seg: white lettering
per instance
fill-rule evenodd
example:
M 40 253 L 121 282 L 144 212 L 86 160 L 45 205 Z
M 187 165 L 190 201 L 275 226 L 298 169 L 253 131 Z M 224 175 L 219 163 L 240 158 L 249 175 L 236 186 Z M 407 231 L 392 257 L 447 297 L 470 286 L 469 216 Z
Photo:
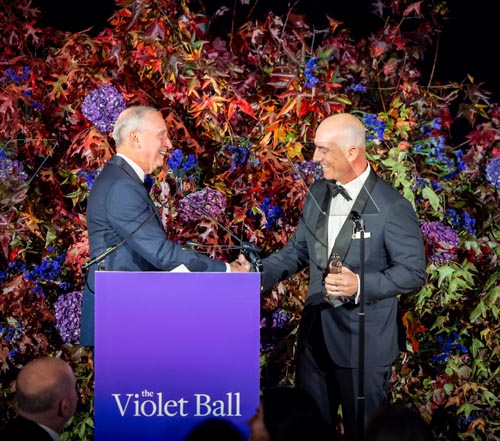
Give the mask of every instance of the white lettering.
M 211 409 L 209 405 L 210 401 L 210 396 L 205 394 L 195 394 L 196 400 L 196 411 L 195 416 L 205 416 L 210 414 Z M 207 408 L 206 413 L 201 413 L 201 407 Z
M 111 394 L 115 401 L 119 413 L 121 417 L 126 416 L 130 407 L 133 417 L 177 417 L 175 416 L 185 417 L 189 415 L 188 402 L 185 398 L 179 398 L 178 400 L 170 399 L 164 402 L 163 393 L 156 393 L 144 390 L 141 395 L 137 394 Z M 231 416 L 242 416 L 241 411 L 241 396 L 240 392 L 228 392 L 225 399 L 212 400 L 211 396 L 207 394 L 194 394 L 195 400 L 195 411 L 194 416 L 201 417 L 211 415 L 215 417 Z
M 137 398 L 140 396 L 136 394 L 126 394 L 127 398 L 126 404 L 125 407 L 122 406 L 120 398 L 121 394 L 112 394 L 113 398 L 114 397 L 119 409 L 120 415 L 123 417 L 126 411 L 131 398 L 133 397 Z

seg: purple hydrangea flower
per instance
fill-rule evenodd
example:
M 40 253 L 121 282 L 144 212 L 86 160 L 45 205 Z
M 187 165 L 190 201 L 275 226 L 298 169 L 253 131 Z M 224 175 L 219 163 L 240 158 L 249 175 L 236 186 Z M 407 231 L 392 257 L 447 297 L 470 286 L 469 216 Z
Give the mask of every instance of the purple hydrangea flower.
M 430 256 L 430 260 L 434 262 L 441 262 L 451 260 L 454 256 L 456 250 L 460 241 L 459 235 L 451 228 L 438 221 L 432 222 L 424 222 L 421 227 L 421 233 L 426 239 Z
M 496 188 L 500 188 L 500 155 L 499 157 L 493 158 L 489 161 L 486 167 L 486 179 Z
M 301 176 L 294 174 L 293 177 L 295 180 L 300 178 L 305 179 L 309 176 L 311 176 L 313 181 L 320 179 L 324 177 L 322 167 L 320 163 L 315 161 L 309 160 L 305 160 L 297 164 L 294 164 L 294 167 Z
M 125 99 L 121 93 L 112 85 L 106 85 L 93 91 L 85 97 L 82 106 L 82 113 L 89 121 L 93 123 L 99 132 L 104 133 L 108 133 L 112 131 L 115 123 L 119 115 L 126 107 Z
M 215 190 L 207 187 L 200 191 L 192 193 L 179 201 L 178 205 L 179 217 L 183 222 L 196 221 L 200 220 L 208 212 L 212 217 L 216 217 L 226 209 L 226 200 L 224 195 L 217 190 Z M 196 207 L 202 207 L 200 209 Z
M 12 160 L 7 157 L 4 152 L 0 152 L 0 181 L 4 183 L 8 182 L 8 181 L 20 183 L 25 182 L 28 178 L 28 176 L 24 170 L 24 167 L 22 163 L 16 160 Z
M 71 343 L 79 341 L 80 335 L 80 320 L 81 314 L 82 292 L 77 291 L 60 295 L 54 304 L 56 320 L 56 326 L 61 336 L 62 340 L 66 343 Z

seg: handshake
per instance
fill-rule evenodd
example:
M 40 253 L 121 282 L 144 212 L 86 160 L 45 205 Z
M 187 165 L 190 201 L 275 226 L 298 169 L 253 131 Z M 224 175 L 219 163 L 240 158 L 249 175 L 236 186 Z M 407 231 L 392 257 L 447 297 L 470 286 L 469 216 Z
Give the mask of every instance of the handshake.
M 238 259 L 234 261 L 230 264 L 231 272 L 262 272 L 263 268 L 261 260 L 259 254 L 260 250 L 254 247 L 250 244 L 246 242 L 241 242 L 241 253 L 238 257 Z

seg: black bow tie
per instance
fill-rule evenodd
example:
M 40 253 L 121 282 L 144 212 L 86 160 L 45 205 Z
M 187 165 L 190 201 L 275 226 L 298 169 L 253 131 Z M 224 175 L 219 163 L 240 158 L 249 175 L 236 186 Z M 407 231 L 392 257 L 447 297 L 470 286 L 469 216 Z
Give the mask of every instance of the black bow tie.
M 144 177 L 144 185 L 149 194 L 149 192 L 150 192 L 155 180 L 150 174 L 146 174 Z
M 344 187 L 338 184 L 334 181 L 327 180 L 327 184 L 331 197 L 333 198 L 340 194 L 348 201 L 352 199 L 347 192 Z

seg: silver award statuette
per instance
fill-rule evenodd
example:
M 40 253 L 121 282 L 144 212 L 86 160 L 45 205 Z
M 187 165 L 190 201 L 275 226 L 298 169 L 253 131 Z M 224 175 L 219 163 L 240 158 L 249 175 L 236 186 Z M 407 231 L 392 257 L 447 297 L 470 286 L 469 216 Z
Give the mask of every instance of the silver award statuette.
M 340 255 L 336 253 L 332 253 L 328 262 L 328 268 L 330 273 L 341 273 L 342 269 L 342 260 Z M 324 298 L 331 306 L 336 307 L 341 306 L 345 302 L 344 298 L 326 294 Z
M 340 255 L 336 253 L 332 253 L 329 260 L 328 265 L 330 274 L 331 273 L 341 273 L 342 269 L 342 261 Z

